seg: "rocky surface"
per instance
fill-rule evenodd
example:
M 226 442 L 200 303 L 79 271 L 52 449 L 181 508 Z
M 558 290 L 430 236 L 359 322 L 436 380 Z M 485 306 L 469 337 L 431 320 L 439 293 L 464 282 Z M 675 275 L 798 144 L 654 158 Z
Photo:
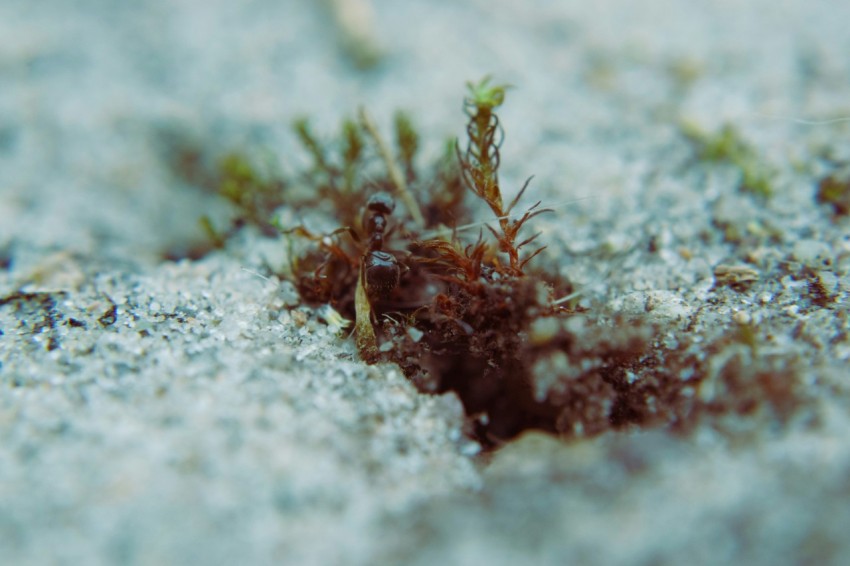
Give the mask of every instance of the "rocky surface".
M 374 563 L 539 564 L 846 563 L 850 458 L 848 404 L 850 249 L 848 218 L 817 199 L 819 180 L 850 163 L 850 5 L 830 1 L 596 2 L 594 6 L 540 1 L 395 2 L 153 1 L 135 5 L 104 0 L 13 2 L 0 4 L 0 562 L 12 564 Z M 246 229 L 221 250 L 190 260 L 205 238 L 198 217 L 226 218 L 227 203 L 173 175 L 173 161 L 181 147 L 262 148 L 291 170 L 306 160 L 289 129 L 295 116 L 310 115 L 317 131 L 331 132 L 361 104 L 387 129 L 394 109 L 406 108 L 420 127 L 426 154 L 436 155 L 446 138 L 463 135 L 463 84 L 489 73 L 513 85 L 504 108 L 503 183 L 515 187 L 535 173 L 530 196 L 557 210 L 534 220 L 549 248 L 535 261 L 581 288 L 580 307 L 645 320 L 668 330 L 656 340 L 672 352 L 683 335 L 710 342 L 734 335 L 730 348 L 705 351 L 712 372 L 692 394 L 718 410 L 683 427 L 630 428 L 568 443 L 531 433 L 487 456 L 463 434 L 463 410 L 454 395 L 423 396 L 391 365 L 365 366 L 331 311 L 303 306 L 289 281 L 261 275 L 287 262 L 285 245 Z M 728 124 L 751 149 L 750 162 L 709 158 L 693 132 L 711 138 Z M 731 359 L 745 378 L 763 366 L 796 380 L 754 389 L 728 378 Z M 749 166 L 769 182 L 770 196 L 746 189 Z

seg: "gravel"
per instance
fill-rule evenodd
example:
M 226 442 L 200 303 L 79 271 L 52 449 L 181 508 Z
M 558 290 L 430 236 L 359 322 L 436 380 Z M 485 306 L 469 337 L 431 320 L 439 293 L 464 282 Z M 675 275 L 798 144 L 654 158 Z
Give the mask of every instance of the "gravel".
M 848 373 L 850 358 L 850 222 L 816 199 L 818 180 L 850 160 L 850 4 L 828 0 L 674 2 L 520 3 L 503 0 L 350 2 L 355 18 L 334 17 L 338 2 L 154 0 L 132 4 L 103 0 L 11 2 L 0 3 L 0 562 L 7 564 L 512 564 L 847 563 L 850 559 Z M 205 238 L 197 219 L 231 215 L 225 202 L 175 176 L 169 164 L 181 147 L 202 147 L 213 152 L 246 147 L 275 156 L 287 172 L 307 162 L 290 130 L 293 119 L 306 114 L 327 138 L 363 104 L 386 132 L 395 109 L 407 109 L 421 130 L 426 158 L 463 133 L 463 84 L 488 74 L 513 85 L 503 110 L 502 184 L 518 188 L 535 173 L 527 201 L 544 200 L 556 213 L 534 218 L 548 249 L 535 261 L 581 288 L 580 306 L 646 318 L 671 330 L 709 338 L 751 323 L 771 337 L 766 347 L 802 367 L 803 408 L 783 422 L 732 413 L 683 431 L 630 429 L 564 442 L 531 432 L 490 455 L 465 436 L 463 408 L 455 395 L 421 395 L 394 365 L 365 366 L 334 312 L 302 306 L 290 282 L 264 275 L 290 261 L 283 244 L 246 229 L 221 250 L 190 260 Z M 774 189 L 769 199 L 741 190 L 742 170 L 731 161 L 706 161 L 683 132 L 687 123 L 710 135 L 729 125 L 747 142 Z M 305 213 L 284 207 L 285 219 Z

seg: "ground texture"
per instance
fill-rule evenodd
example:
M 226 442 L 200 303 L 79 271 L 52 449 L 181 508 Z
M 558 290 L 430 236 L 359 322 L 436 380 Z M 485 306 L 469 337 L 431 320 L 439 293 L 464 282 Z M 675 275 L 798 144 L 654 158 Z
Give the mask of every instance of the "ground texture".
M 556 3 L 541 1 L 284 2 L 8 0 L 0 5 L 0 562 L 11 564 L 587 564 L 846 563 L 850 560 L 850 447 L 849 196 L 831 200 L 818 191 L 825 177 L 846 179 L 850 162 L 850 4 L 832 0 Z M 463 83 L 490 73 L 514 86 L 503 109 L 502 182 L 513 188 L 535 173 L 529 195 L 556 210 L 534 220 L 548 247 L 537 264 L 583 290 L 575 306 L 609 321 L 635 317 L 664 329 L 650 345 L 687 380 L 689 359 L 703 371 L 688 418 L 564 441 L 531 432 L 489 455 L 464 434 L 464 410 L 455 395 L 423 395 L 392 365 L 365 366 L 327 309 L 307 308 L 286 278 L 257 276 L 288 263 L 283 243 L 246 229 L 220 250 L 189 260 L 206 238 L 197 219 L 228 217 L 228 204 L 173 174 L 175 148 L 195 146 L 215 151 L 262 146 L 290 170 L 306 162 L 290 130 L 294 117 L 309 114 L 317 131 L 332 132 L 363 104 L 387 131 L 393 111 L 404 107 L 420 127 L 426 155 L 437 155 L 447 137 L 463 136 Z M 749 148 L 737 154 L 710 152 L 726 127 Z M 283 208 L 282 218 L 298 219 L 306 212 Z M 689 350 L 674 356 L 686 336 Z

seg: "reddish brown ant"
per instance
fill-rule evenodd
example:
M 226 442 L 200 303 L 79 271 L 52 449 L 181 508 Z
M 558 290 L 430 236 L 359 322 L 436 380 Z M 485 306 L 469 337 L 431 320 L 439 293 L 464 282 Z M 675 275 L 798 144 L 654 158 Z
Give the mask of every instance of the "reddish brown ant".
M 398 285 L 401 274 L 399 263 L 395 256 L 383 250 L 384 238 L 387 233 L 387 216 L 391 214 L 395 207 L 395 200 L 386 192 L 379 192 L 369 198 L 364 208 L 362 223 L 368 234 L 369 240 L 361 261 L 361 281 L 370 300 L 384 298 Z
M 388 218 L 396 207 L 395 199 L 388 193 L 381 191 L 370 196 L 363 208 L 359 227 L 367 237 L 364 248 L 358 256 L 350 250 L 346 250 L 333 236 L 347 232 L 356 243 L 363 241 L 358 231 L 351 227 L 340 228 L 326 236 L 315 235 L 302 226 L 286 232 L 302 235 L 320 243 L 320 248 L 328 253 L 327 257 L 316 269 L 312 277 L 312 281 L 327 281 L 331 289 L 334 283 L 328 279 L 347 278 L 345 274 L 350 267 L 357 266 L 357 280 L 354 300 L 355 314 L 355 339 L 360 354 L 367 361 L 375 360 L 378 354 L 377 339 L 373 324 L 373 305 L 388 298 L 398 286 L 403 272 L 407 269 L 392 252 L 386 250 L 385 245 L 394 228 L 390 228 Z M 344 266 L 341 273 L 335 266 L 340 264 Z
M 378 354 L 377 339 L 372 322 L 372 302 L 386 298 L 399 284 L 402 268 L 395 256 L 383 249 L 385 237 L 389 235 L 387 216 L 391 214 L 395 207 L 395 201 L 387 192 L 378 192 L 371 196 L 364 207 L 361 224 L 368 234 L 367 246 L 360 260 L 360 268 L 355 297 L 355 310 L 356 314 L 355 331 L 356 344 L 362 356 L 368 361 L 374 360 Z

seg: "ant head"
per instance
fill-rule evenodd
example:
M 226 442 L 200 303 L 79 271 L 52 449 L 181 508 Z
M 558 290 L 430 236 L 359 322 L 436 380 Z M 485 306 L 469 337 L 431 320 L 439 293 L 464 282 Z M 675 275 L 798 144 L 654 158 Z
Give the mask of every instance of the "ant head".
M 370 196 L 365 206 L 366 211 L 376 214 L 388 215 L 392 213 L 395 207 L 395 199 L 388 193 L 383 191 L 379 191 Z
M 383 234 L 386 229 L 387 223 L 386 216 L 392 213 L 395 207 L 395 201 L 391 195 L 385 192 L 377 192 L 370 197 L 364 207 L 361 225 L 370 237 L 373 238 L 377 235 Z M 380 249 L 382 242 L 376 239 L 375 244 L 375 248 Z

